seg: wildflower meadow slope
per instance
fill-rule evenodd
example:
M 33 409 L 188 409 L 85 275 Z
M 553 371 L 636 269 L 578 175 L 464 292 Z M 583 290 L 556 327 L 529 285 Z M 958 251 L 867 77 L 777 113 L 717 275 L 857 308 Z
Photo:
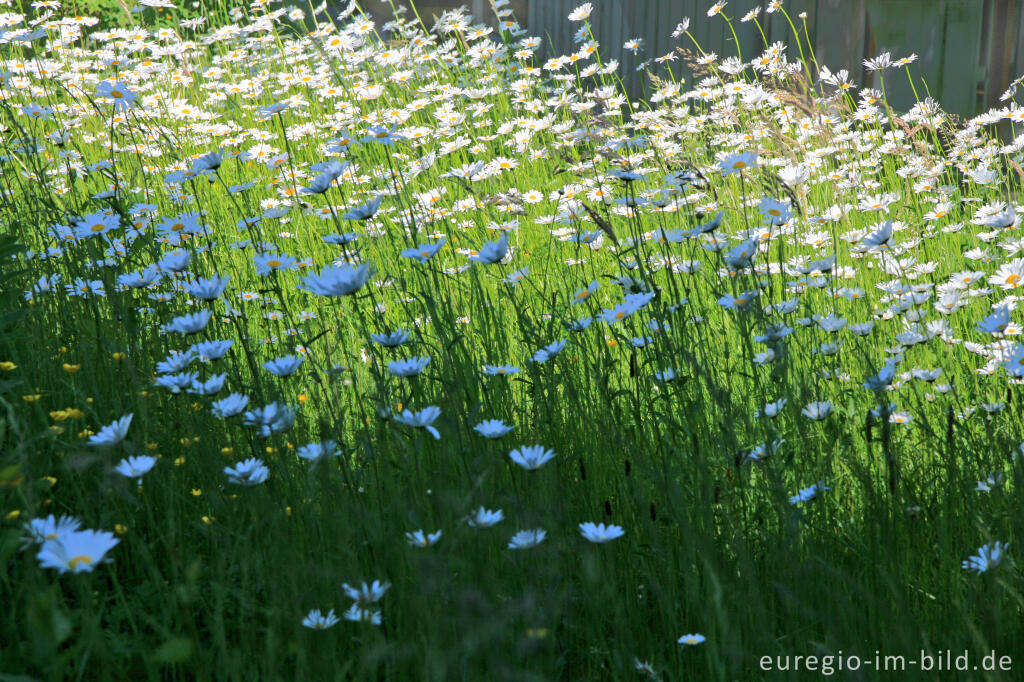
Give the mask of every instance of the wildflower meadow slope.
M 674 29 L 680 50 L 652 59 L 650 94 L 636 102 L 622 93 L 616 54 L 643 44 L 597 46 L 590 29 L 591 2 L 572 11 L 577 51 L 549 57 L 498 0 L 489 25 L 456 10 L 434 19 L 401 10 L 381 24 L 357 7 L 243 5 L 187 11 L 164 0 L 144 0 L 113 25 L 42 0 L 0 13 L 0 604 L 0 679 L 439 680 L 814 679 L 828 666 L 846 679 L 873 679 L 857 661 L 943 651 L 1019 656 L 1005 669 L 965 672 L 963 679 L 1019 680 L 1024 604 L 1018 549 L 1024 528 L 1021 315 L 1016 310 L 1024 274 L 1020 195 L 1024 112 L 1009 89 L 1005 108 L 956 122 L 929 98 L 900 113 L 887 106 L 884 81 L 913 76 L 914 55 L 878 55 L 866 64 L 879 89 L 855 87 L 843 65 L 819 65 L 799 16 L 790 20 L 801 61 L 779 42 L 747 61 L 703 52 L 685 22 Z M 758 22 L 761 16 L 720 2 L 697 21 Z M 776 672 L 795 655 L 816 657 L 819 672 Z M 893 679 L 934 679 L 912 667 Z

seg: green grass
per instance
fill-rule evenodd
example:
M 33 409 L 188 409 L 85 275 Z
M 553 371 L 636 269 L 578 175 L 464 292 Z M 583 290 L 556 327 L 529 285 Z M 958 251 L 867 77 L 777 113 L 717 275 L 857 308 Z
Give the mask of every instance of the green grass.
M 148 45 L 181 46 L 181 55 L 131 49 L 129 35 L 110 41 L 97 26 L 56 46 L 55 35 L 3 46 L 0 304 L 0 525 L 0 679 L 391 679 L 396 680 L 817 679 L 819 672 L 765 673 L 762 656 L 918 657 L 922 651 L 1014 655 L 1024 633 L 1024 582 L 1014 558 L 1024 530 L 1021 389 L 993 351 L 1016 334 L 985 334 L 976 324 L 1017 289 L 988 279 L 1013 259 L 1018 231 L 973 224 L 1020 193 L 1020 157 L 979 122 L 965 129 L 917 109 L 892 122 L 881 98 L 868 116 L 858 93 L 833 97 L 827 84 L 702 68 L 748 94 L 758 82 L 771 97 L 745 103 L 708 80 L 663 91 L 660 101 L 604 110 L 616 87 L 613 73 L 584 75 L 588 57 L 552 72 L 524 55 L 512 26 L 483 39 L 463 31 L 425 33 L 412 15 L 385 41 L 379 25 L 343 50 L 331 38 L 359 35 L 360 15 L 315 29 L 308 11 L 243 35 L 217 29 L 229 19 L 218 11 L 202 29 L 178 28 L 171 12 L 136 14 L 137 25 L 176 27 L 178 37 L 137 37 Z M 116 532 L 119 543 L 81 574 L 42 567 L 25 523 L 51 514 L 75 516 L 87 528 Z M 232 339 L 224 359 L 188 366 L 203 380 L 226 373 L 225 389 L 213 398 L 155 386 L 158 363 L 195 342 Z M 192 211 L 207 230 L 182 242 L 191 266 L 144 289 L 120 286 L 118 277 L 156 264 L 174 249 L 156 227 Z M 301 626 L 310 609 L 346 611 L 351 603 L 340 586 L 376 580 L 392 585 L 376 605 L 382 624 L 343 621 L 323 632 Z M 210 405 L 233 391 L 250 396 L 249 410 L 275 401 L 297 408 L 294 426 L 263 439 L 239 417 L 217 418 Z M 376 269 L 355 295 L 323 298 L 297 286 L 308 276 L 344 258 Z M 508 221 L 516 221 L 504 261 L 458 269 Z M 244 239 L 297 259 L 302 267 L 260 276 Z M 105 235 L 61 239 L 61 228 L 103 210 L 118 220 Z M 332 155 L 352 166 L 325 194 L 298 194 Z M 223 469 L 251 457 L 263 459 L 270 476 L 252 487 L 230 484 Z M 369 139 L 332 154 L 325 142 L 396 124 L 403 138 L 388 146 Z M 960 566 L 979 546 L 1009 541 L 1006 558 L 979 575 Z M 182 284 L 217 274 L 231 278 L 225 294 L 211 303 L 191 299 Z M 538 443 L 557 456 L 535 472 L 514 465 L 508 452 Z M 88 437 L 128 412 L 134 416 L 123 442 L 91 447 Z M 446 175 L 468 163 L 506 158 L 516 167 L 467 180 Z M 216 313 L 202 331 L 189 336 L 163 330 L 174 318 L 202 310 Z M 626 535 L 603 545 L 588 543 L 577 528 L 583 522 L 615 523 Z M 114 471 L 123 456 L 158 456 L 141 484 Z M 653 295 L 636 313 L 605 323 L 599 316 L 638 290 Z M 937 309 L 962 271 L 979 272 L 951 315 Z M 437 405 L 436 438 L 393 417 Z M 343 454 L 312 464 L 295 456 L 301 446 L 330 439 Z M 726 266 L 726 255 L 752 234 L 759 245 L 751 267 Z M 432 358 L 419 377 L 393 377 L 387 363 L 419 355 Z M 782 201 L 793 218 L 769 230 L 759 208 L 763 197 Z M 96 89 L 119 80 L 139 101 L 120 111 Z M 900 221 L 886 249 L 858 249 L 887 218 Z M 260 365 L 299 352 L 305 359 L 298 372 L 277 378 Z M 505 513 L 495 527 L 471 529 L 464 517 L 481 506 Z M 533 549 L 507 549 L 512 534 L 538 527 L 548 536 Z M 725 175 L 719 162 L 741 151 L 757 152 L 757 165 Z M 188 174 L 194 160 L 221 147 L 226 153 L 216 171 Z M 499 418 L 515 428 L 501 439 L 484 439 L 472 427 Z M 891 356 L 900 358 L 889 388 L 864 389 Z M 370 334 L 410 330 L 409 342 L 393 350 L 371 342 Z M 444 237 L 446 244 L 423 264 L 399 254 Z M 368 222 L 340 217 L 377 196 L 384 201 Z M 721 212 L 722 226 L 702 237 L 674 238 Z M 104 295 L 64 293 L 76 278 L 103 283 Z M 272 169 L 255 157 L 261 140 L 287 156 Z M 406 532 L 444 532 L 433 547 L 410 547 Z M 1018 679 L 1016 660 L 1010 672 L 968 671 L 962 679 Z M 672 190 L 664 176 L 690 169 L 696 183 Z M 817 400 L 835 406 L 820 422 L 800 413 Z M 799 505 L 789 499 L 817 481 L 829 488 Z M 833 256 L 835 271 L 800 273 L 801 266 Z M 343 248 L 320 238 L 344 231 L 363 235 Z M 752 303 L 730 311 L 719 300 L 752 291 Z M 530 358 L 560 338 L 566 347 L 544 363 Z M 831 314 L 849 322 L 833 334 L 816 323 Z M 487 376 L 484 364 L 518 366 L 511 376 Z M 767 403 L 788 400 L 774 419 L 755 416 Z M 754 340 L 780 324 L 792 331 L 769 343 Z M 997 175 L 979 184 L 967 174 L 989 164 Z M 251 27 L 266 10 L 244 10 L 236 24 Z M 53 292 L 32 291 L 39 279 L 60 274 Z M 846 679 L 875 679 L 867 667 L 835 674 Z M 898 192 L 885 212 L 865 198 Z M 911 369 L 940 369 L 936 382 L 913 378 Z M 756 462 L 748 454 L 779 439 L 781 445 Z M 591 244 L 558 239 L 555 232 L 590 235 Z M 582 304 L 571 301 L 593 281 L 601 285 Z M 263 117 L 259 109 L 287 99 L 290 107 Z M 935 679 L 910 667 L 893 679 Z M 975 490 L 990 474 L 1002 477 L 989 493 Z M 707 637 L 696 647 L 676 642 L 690 632 Z M 566 327 L 585 315 L 596 319 L 581 332 Z M 874 329 L 860 337 L 849 326 L 870 321 Z M 29 103 L 53 110 L 32 118 Z M 399 65 L 384 55 L 409 50 Z

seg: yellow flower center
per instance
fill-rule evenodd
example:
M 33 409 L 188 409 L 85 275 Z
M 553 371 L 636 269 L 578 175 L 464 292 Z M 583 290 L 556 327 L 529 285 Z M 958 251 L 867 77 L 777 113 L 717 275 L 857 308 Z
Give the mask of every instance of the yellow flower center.
M 68 563 L 69 568 L 73 569 L 80 565 L 89 565 L 93 563 L 93 561 L 91 557 L 84 555 L 79 555 L 72 558 Z

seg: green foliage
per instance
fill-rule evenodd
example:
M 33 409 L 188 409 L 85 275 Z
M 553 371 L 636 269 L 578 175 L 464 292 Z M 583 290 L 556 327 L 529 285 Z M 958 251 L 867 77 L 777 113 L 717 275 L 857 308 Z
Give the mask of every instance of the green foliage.
M 1024 582 L 1015 558 L 1022 533 L 1022 399 L 1003 359 L 1014 327 L 977 328 L 1014 290 L 1014 261 L 988 253 L 964 264 L 964 252 L 995 242 L 1013 256 L 1015 227 L 971 224 L 1020 192 L 1019 156 L 978 127 L 958 131 L 935 111 L 903 114 L 917 129 L 841 92 L 819 92 L 781 78 L 736 76 L 748 103 L 723 90 L 689 95 L 666 82 L 661 104 L 617 107 L 612 70 L 553 81 L 513 65 L 520 36 L 496 31 L 493 54 L 467 27 L 426 40 L 410 17 L 405 40 L 380 41 L 358 13 L 346 25 L 347 48 L 330 45 L 338 29 L 259 21 L 264 9 L 241 7 L 252 34 L 190 32 L 183 50 L 138 52 L 112 67 L 110 41 L 67 60 L 97 77 L 77 91 L 39 73 L 0 104 L 9 123 L 0 180 L 0 551 L 0 679 L 437 680 L 773 679 L 759 667 L 762 656 L 903 654 L 944 650 L 1015 654 L 1024 633 Z M 29 539 L 25 523 L 53 514 L 117 535 L 105 559 L 79 553 L 42 566 L 54 539 Z M 331 628 L 302 627 L 311 609 L 350 615 L 351 592 L 378 579 L 390 588 Z M 312 275 L 355 277 L 340 264 L 371 264 L 375 270 L 350 296 L 317 296 Z M 1003 560 L 970 572 L 961 563 L 995 541 L 1011 543 Z M 536 444 L 556 455 L 534 471 L 513 463 L 512 450 Z M 244 486 L 226 471 L 253 457 L 267 465 L 267 479 Z M 590 521 L 621 526 L 624 536 L 588 543 L 579 526 Z M 179 356 L 195 343 L 232 340 L 223 358 Z M 223 418 L 213 405 L 233 391 L 251 398 L 241 414 Z M 210 297 L 187 290 L 216 275 L 231 278 L 224 293 Z M 274 403 L 295 407 L 295 420 L 263 420 L 255 410 Z M 474 427 L 493 418 L 515 427 L 505 437 L 485 438 Z M 509 549 L 515 532 L 547 530 L 536 547 Z M 119 473 L 123 458 L 155 456 L 150 472 Z M 964 308 L 943 313 L 939 289 L 964 292 Z M 480 507 L 504 512 L 492 528 L 466 522 Z M 423 372 L 400 377 L 391 363 L 426 356 Z M 315 192 L 325 159 L 351 163 Z M 294 355 L 303 362 L 282 377 L 264 364 Z M 976 156 L 1003 161 L 995 179 L 984 180 Z M 395 347 L 370 339 L 401 328 L 409 340 Z M 198 386 L 221 372 L 227 383 L 215 397 Z M 314 461 L 298 456 L 327 441 L 337 449 Z M 110 437 L 115 420 L 131 414 L 123 439 Z M 180 248 L 191 253 L 187 268 L 165 261 Z M 429 425 L 411 417 L 428 406 L 441 412 Z M 23 59 L 54 46 L 12 46 Z M 987 350 L 981 373 L 966 345 Z M 168 385 L 168 377 L 193 371 L 197 380 Z M 46 103 L 55 110 L 33 116 L 21 108 Z M 150 9 L 138 21 L 171 26 Z M 707 637 L 694 647 L 677 641 L 687 633 Z M 883 240 L 885 215 L 901 223 Z M 441 532 L 433 545 L 408 534 Z M 193 330 L 187 315 L 213 313 Z M 404 45 L 409 63 L 388 63 Z M 512 249 L 499 259 L 502 233 Z

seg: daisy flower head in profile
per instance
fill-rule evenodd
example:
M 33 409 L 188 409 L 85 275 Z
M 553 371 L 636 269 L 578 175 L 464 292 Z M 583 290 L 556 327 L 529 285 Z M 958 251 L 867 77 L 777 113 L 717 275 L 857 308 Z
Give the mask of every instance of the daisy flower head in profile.
M 964 570 L 968 570 L 976 574 L 981 574 L 999 565 L 1005 557 L 1009 544 L 997 541 L 983 546 L 979 548 L 977 554 L 971 556 L 966 560 L 961 563 Z
M 579 523 L 579 528 L 583 537 L 590 542 L 597 544 L 602 544 L 623 536 L 625 532 L 621 527 L 613 524 L 606 525 L 602 523 L 598 524 L 591 522 Z
M 273 272 L 295 269 L 297 261 L 293 258 L 287 255 L 274 252 L 267 252 L 258 254 L 254 256 L 254 263 L 259 274 L 263 276 L 267 276 Z
M 547 533 L 545 529 L 539 529 L 522 530 L 516 533 L 511 539 L 508 546 L 509 549 L 526 549 L 534 547 L 540 544 L 545 538 Z
M 802 410 L 800 414 L 814 421 L 819 421 L 824 419 L 830 415 L 833 409 L 833 403 L 830 401 L 818 401 L 807 404 Z
M 627 50 L 631 52 L 635 55 L 641 50 L 642 50 L 645 42 L 642 38 L 636 38 L 626 41 L 623 45 L 623 49 Z
M 397 331 L 381 334 L 372 334 L 370 337 L 372 341 L 382 346 L 389 348 L 396 347 L 404 343 L 410 338 L 412 332 L 405 330 L 397 330 Z
M 138 98 L 136 94 L 129 89 L 127 85 L 118 81 L 113 81 L 105 80 L 98 84 L 96 90 L 96 96 L 112 101 L 115 111 L 122 111 L 130 108 L 136 104 Z
M 502 510 L 489 510 L 481 506 L 465 519 L 470 527 L 478 529 L 491 527 L 504 519 L 504 515 Z
M 110 532 L 91 530 L 61 532 L 56 538 L 46 540 L 36 557 L 43 568 L 56 568 L 60 574 L 90 572 L 103 560 L 105 555 L 120 542 Z
M 509 232 L 503 232 L 500 238 L 495 241 L 485 243 L 476 255 L 470 255 L 470 260 L 486 264 L 493 264 L 502 261 L 508 253 Z
M 706 641 L 706 637 L 704 635 L 697 633 L 687 634 L 680 637 L 677 641 L 677 643 L 689 646 L 696 646 Z
M 364 143 L 371 142 L 385 146 L 393 146 L 396 141 L 406 139 L 403 135 L 397 133 L 397 123 L 389 128 L 382 126 L 371 126 L 368 130 L 368 134 L 359 140 Z
M 496 419 L 485 420 L 474 426 L 474 430 L 483 437 L 491 439 L 499 438 L 505 436 L 513 430 L 515 426 L 506 425 L 502 420 Z
M 233 393 L 226 397 L 213 403 L 210 411 L 216 416 L 220 418 L 227 418 L 243 413 L 249 402 L 249 396 L 237 393 Z
M 262 407 L 246 411 L 244 415 L 244 424 L 256 427 L 261 437 L 268 438 L 273 434 L 289 430 L 293 425 L 296 415 L 295 407 L 280 404 L 276 401 Z
M 164 325 L 164 330 L 169 333 L 175 333 L 183 335 L 189 335 L 196 334 L 204 330 L 213 316 L 212 312 L 208 310 L 204 310 L 196 313 L 191 313 L 173 318 L 171 322 Z
M 440 432 L 431 424 L 441 415 L 441 408 L 433 405 L 414 413 L 407 409 L 394 416 L 395 421 L 414 428 L 422 428 L 432 435 L 436 440 L 440 440 Z
M 421 244 L 416 247 L 407 249 L 401 252 L 402 257 L 414 259 L 421 263 L 424 263 L 436 254 L 446 243 L 446 239 L 442 239 L 434 244 Z
M 561 339 L 548 345 L 534 353 L 531 359 L 537 363 L 544 363 L 558 355 L 563 349 L 568 339 Z
M 137 483 L 141 485 L 143 476 L 151 470 L 158 460 L 155 457 L 147 455 L 140 455 L 122 459 L 115 469 L 116 472 L 126 477 L 137 479 Z
M 806 488 L 800 489 L 797 494 L 790 497 L 790 504 L 795 505 L 813 500 L 818 497 L 820 493 L 831 488 L 827 486 L 824 486 L 822 480 Z
M 346 583 L 342 583 L 342 590 L 347 596 L 359 605 L 366 605 L 374 603 L 380 600 L 390 587 L 390 583 L 375 580 L 371 583 L 364 582 L 358 586 L 353 586 Z
M 757 154 L 752 152 L 740 152 L 735 154 L 729 155 L 718 162 L 723 176 L 739 173 L 746 169 L 758 166 Z
M 234 484 L 246 486 L 254 486 L 263 483 L 267 478 L 269 470 L 265 465 L 262 460 L 255 458 L 250 458 L 238 463 L 233 467 L 225 467 L 223 471 L 228 477 L 229 482 Z
M 48 540 L 56 539 L 61 536 L 80 529 L 82 521 L 70 516 L 64 516 L 56 517 L 52 514 L 45 518 L 38 518 L 30 520 L 26 525 L 28 536 L 26 545 L 34 543 L 43 543 Z
M 532 471 L 540 468 L 549 461 L 555 457 L 555 453 L 541 445 L 535 445 L 533 446 L 524 446 L 520 448 L 512 450 L 509 454 L 510 459 L 524 469 Z
M 439 541 L 444 531 L 439 530 L 433 533 L 427 533 L 421 529 L 413 532 L 407 532 L 405 536 L 410 546 L 422 548 L 430 547 Z
M 351 295 L 363 287 L 368 281 L 373 272 L 373 267 L 365 263 L 355 267 L 349 265 L 337 266 L 325 266 L 319 274 L 313 273 L 306 276 L 297 287 L 306 290 L 319 296 L 335 297 Z
M 353 208 L 340 216 L 348 220 L 352 220 L 363 221 L 368 220 L 376 214 L 380 207 L 383 200 L 383 195 L 379 195 L 368 202 Z
M 359 604 L 353 604 L 343 615 L 344 619 L 353 622 L 367 622 L 373 625 L 380 626 L 382 623 L 382 616 L 380 611 L 361 607 Z
M 300 356 L 289 355 L 263 363 L 263 367 L 272 374 L 279 377 L 285 377 L 294 373 L 304 362 L 304 358 Z
M 332 627 L 340 621 L 333 609 L 329 610 L 327 614 L 323 614 L 320 609 L 312 609 L 302 621 L 302 625 L 307 628 L 317 630 L 323 630 Z
M 185 283 L 185 288 L 192 296 L 201 300 L 210 301 L 219 298 L 223 293 L 230 280 L 229 277 L 215 276 L 209 279 L 198 277 L 195 282 Z
M 517 373 L 521 371 L 519 367 L 507 364 L 505 365 L 483 365 L 483 374 L 490 376 L 509 376 Z
M 388 370 L 392 375 L 402 377 L 412 377 L 417 376 L 424 371 L 431 361 L 431 356 L 423 356 L 393 361 L 388 364 Z
M 133 413 L 129 413 L 117 419 L 110 424 L 105 426 L 97 433 L 89 437 L 89 445 L 98 447 L 103 446 L 113 446 L 123 441 L 126 436 L 133 417 Z
M 576 291 L 570 303 L 573 304 L 580 304 L 590 299 L 593 294 L 597 291 L 600 285 L 595 279 L 585 288 L 580 289 Z
M 593 10 L 593 6 L 591 2 L 586 2 L 575 8 L 568 16 L 568 21 L 575 22 L 584 21 L 588 19 Z
M 299 458 L 316 463 L 327 458 L 339 456 L 341 453 L 336 442 L 332 440 L 327 440 L 322 442 L 310 443 L 297 449 L 296 453 Z

